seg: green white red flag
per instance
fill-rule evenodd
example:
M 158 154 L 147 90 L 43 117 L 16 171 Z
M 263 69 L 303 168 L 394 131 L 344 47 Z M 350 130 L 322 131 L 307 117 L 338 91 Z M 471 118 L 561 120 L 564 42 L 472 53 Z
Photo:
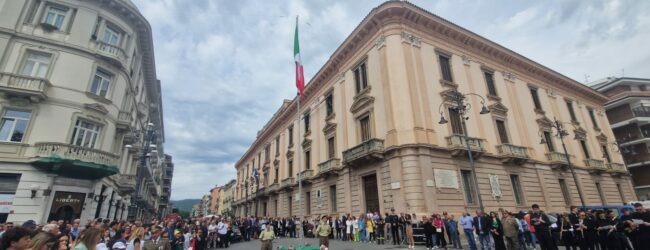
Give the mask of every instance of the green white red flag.
M 296 24 L 294 42 L 294 57 L 296 69 L 296 86 L 298 90 L 300 97 L 302 97 L 305 85 L 304 74 L 303 65 L 301 61 L 300 49 L 299 47 L 298 24 L 298 16 L 296 19 Z

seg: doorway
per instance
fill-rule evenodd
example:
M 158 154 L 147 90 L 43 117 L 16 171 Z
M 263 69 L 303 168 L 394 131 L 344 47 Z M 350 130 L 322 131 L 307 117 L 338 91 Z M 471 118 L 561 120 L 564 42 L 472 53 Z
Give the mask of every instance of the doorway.
M 364 195 L 365 199 L 366 211 L 364 212 L 379 212 L 379 197 L 377 185 L 377 178 L 376 174 L 373 174 L 362 177 Z

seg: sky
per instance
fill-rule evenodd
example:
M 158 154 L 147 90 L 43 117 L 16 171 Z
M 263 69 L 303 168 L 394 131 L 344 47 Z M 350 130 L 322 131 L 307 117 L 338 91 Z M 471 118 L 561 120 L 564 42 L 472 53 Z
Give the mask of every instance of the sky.
M 300 15 L 300 41 L 306 79 L 310 79 L 321 67 L 335 50 L 370 11 L 384 1 L 368 0 L 340 1 L 332 0 L 236 0 L 132 0 L 150 23 L 153 30 L 157 75 L 162 85 L 165 131 L 165 151 L 173 156 L 175 167 L 172 185 L 172 200 L 199 198 L 216 185 L 223 185 L 236 176 L 235 164 L 255 139 L 257 133 L 286 99 L 292 99 L 296 94 L 293 55 L 293 36 L 296 15 Z M 588 1 L 568 0 L 557 1 L 465 0 L 429 1 L 417 0 L 411 2 L 431 12 L 580 82 L 592 81 L 611 76 L 621 76 L 650 78 L 650 1 L 592 0 Z

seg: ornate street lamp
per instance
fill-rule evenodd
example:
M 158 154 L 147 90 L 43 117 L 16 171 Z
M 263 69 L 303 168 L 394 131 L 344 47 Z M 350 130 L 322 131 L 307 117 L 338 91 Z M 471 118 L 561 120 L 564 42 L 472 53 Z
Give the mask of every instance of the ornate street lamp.
M 551 130 L 555 129 L 556 134 L 555 136 L 559 137 L 561 141 L 566 160 L 567 160 L 567 164 L 570 170 L 576 186 L 582 206 L 587 206 L 584 200 L 582 191 L 578 182 L 578 180 L 573 166 L 564 141 L 564 137 L 568 136 L 569 134 L 563 127 L 563 123 L 558 120 L 555 117 L 551 126 Z M 543 133 L 540 133 L 541 141 L 540 139 L 540 144 L 547 144 L 546 138 L 544 138 Z M 580 139 L 578 135 L 576 134 L 574 139 Z
M 131 204 L 129 211 L 128 217 L 134 221 L 137 217 L 138 206 L 145 205 L 137 202 L 143 198 L 140 193 L 141 185 L 144 180 L 143 174 L 146 168 L 147 160 L 151 156 L 151 152 L 157 153 L 155 142 L 156 135 L 154 125 L 153 123 L 148 123 L 144 130 L 138 130 L 134 131 L 138 138 L 142 135 L 143 136 L 142 147 L 142 151 L 139 157 L 139 163 L 137 167 L 136 176 L 136 188 L 135 194 L 130 198 L 132 199 Z M 124 147 L 130 148 L 133 146 L 127 145 Z
M 445 124 L 449 121 L 444 117 L 444 113 L 442 110 L 443 105 L 447 104 L 446 106 L 450 109 L 454 110 L 459 116 L 461 121 L 465 144 L 467 148 L 469 160 L 475 187 L 477 194 L 480 208 L 483 213 L 484 211 L 484 207 L 479 186 L 472 152 L 469 141 L 468 131 L 466 126 L 466 122 L 469 118 L 469 112 L 471 109 L 471 105 L 464 100 L 469 96 L 474 96 L 480 98 L 482 107 L 480 113 L 481 114 L 487 114 L 491 111 L 485 106 L 485 99 L 480 95 L 472 93 L 463 94 L 457 91 L 453 91 L 448 96 L 447 101 L 440 104 L 439 109 L 441 117 L 439 124 Z

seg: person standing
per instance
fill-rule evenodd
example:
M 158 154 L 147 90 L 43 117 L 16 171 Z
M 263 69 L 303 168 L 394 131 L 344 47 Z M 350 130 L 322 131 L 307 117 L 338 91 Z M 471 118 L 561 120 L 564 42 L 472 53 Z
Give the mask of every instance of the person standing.
M 329 236 L 331 228 L 329 224 L 326 222 L 327 218 L 328 217 L 324 216 L 321 218 L 321 222 L 316 229 L 316 234 L 319 238 L 319 246 L 324 246 L 329 248 Z
M 171 246 L 169 240 L 167 239 L 162 238 L 161 236 L 163 232 L 162 227 L 158 226 L 153 226 L 150 231 L 152 233 L 151 240 L 144 242 L 146 243 L 142 246 L 144 250 L 171 250 Z
M 412 224 L 413 219 L 412 219 L 411 215 L 407 214 L 406 213 L 404 222 L 405 228 L 405 233 L 406 241 L 409 247 L 409 249 L 413 249 L 415 244 L 414 242 L 413 231 L 413 222 Z
M 449 214 L 446 226 L 450 242 L 456 250 L 457 249 L 462 249 L 462 246 L 460 240 L 458 228 L 458 223 L 455 219 L 454 215 Z
M 490 224 L 488 218 L 486 218 L 481 210 L 477 210 L 476 212 L 476 216 L 474 219 L 474 224 L 476 232 L 476 233 L 479 237 L 479 241 L 481 246 L 481 250 L 490 249 L 492 248 L 492 243 L 490 235 Z
M 429 250 L 434 248 L 434 243 L 432 238 L 435 232 L 435 228 L 433 226 L 432 222 L 425 216 L 423 216 L 422 220 L 422 224 L 426 249 Z
M 336 232 L 336 238 L 337 240 L 341 240 L 343 238 L 341 234 L 343 227 L 344 224 L 343 223 L 340 216 L 337 216 L 337 217 L 334 224 Z
M 379 215 L 376 222 L 376 236 L 377 244 L 379 245 L 383 245 L 384 243 L 385 235 L 384 237 L 385 224 L 386 226 L 384 219 Z
M 560 224 L 560 238 L 564 245 L 566 249 L 567 250 L 577 250 L 577 246 L 576 241 L 577 241 L 576 232 L 574 225 L 574 224 L 570 222 L 573 220 L 572 216 L 572 212 L 571 214 L 565 214 L 561 217 Z
M 461 218 L 460 223 L 463 227 L 463 230 L 466 236 L 468 244 L 470 248 L 470 250 L 477 250 L 475 241 L 474 232 L 474 219 L 469 213 L 465 213 Z
M 399 231 L 398 228 L 399 219 L 395 212 L 394 208 L 391 209 L 391 213 L 387 218 L 387 222 L 389 226 L 391 233 L 391 237 L 393 240 L 393 245 L 400 245 Z
M 222 218 L 218 225 L 217 226 L 217 232 L 219 239 L 219 246 L 223 248 L 228 248 L 229 246 L 229 236 L 227 233 L 228 229 L 228 225 L 225 219 Z
M 647 239 L 650 239 L 650 214 L 647 210 L 643 205 L 639 203 L 634 204 L 635 211 L 632 215 L 633 221 L 637 228 L 636 234 L 634 238 L 633 245 L 635 249 L 650 249 L 650 241 Z
M 444 248 L 446 249 L 446 245 L 447 245 L 445 238 L 445 228 L 443 219 L 441 218 L 439 214 L 435 214 L 433 220 L 433 224 L 435 228 L 436 232 L 436 240 L 435 244 L 439 247 Z
M 12 223 L 12 228 L 6 229 L 2 235 L 0 239 L 0 248 L 8 250 L 26 250 L 31 243 L 31 231 L 25 228 L 21 227 L 13 227 Z M 92 247 L 94 248 L 94 244 Z
M 552 237 L 549 229 L 550 221 L 547 215 L 540 210 L 539 205 L 533 203 L 532 207 L 533 211 L 530 217 L 531 223 L 535 229 L 535 234 L 540 244 L 541 250 L 557 250 L 557 247 Z
M 261 250 L 272 250 L 273 248 L 273 243 L 272 243 L 275 238 L 275 234 L 272 229 L 272 226 L 268 225 L 266 225 L 265 229 L 260 233 L 259 238 L 262 243 L 261 246 Z
M 346 232 L 345 230 L 346 236 L 344 241 L 348 241 L 346 240 L 352 241 L 353 239 L 353 226 L 352 224 L 353 222 L 351 217 L 343 217 L 346 218 L 346 223 L 345 221 L 346 228 Z
M 506 245 L 507 250 L 516 250 L 520 247 L 519 240 L 520 226 L 515 217 L 507 211 L 503 210 L 502 215 L 503 235 Z
M 492 236 L 494 243 L 495 250 L 506 250 L 506 247 L 504 242 L 503 231 L 503 226 L 501 221 L 498 217 L 498 214 L 495 212 L 490 212 L 490 218 L 489 216 L 490 226 L 490 232 Z

